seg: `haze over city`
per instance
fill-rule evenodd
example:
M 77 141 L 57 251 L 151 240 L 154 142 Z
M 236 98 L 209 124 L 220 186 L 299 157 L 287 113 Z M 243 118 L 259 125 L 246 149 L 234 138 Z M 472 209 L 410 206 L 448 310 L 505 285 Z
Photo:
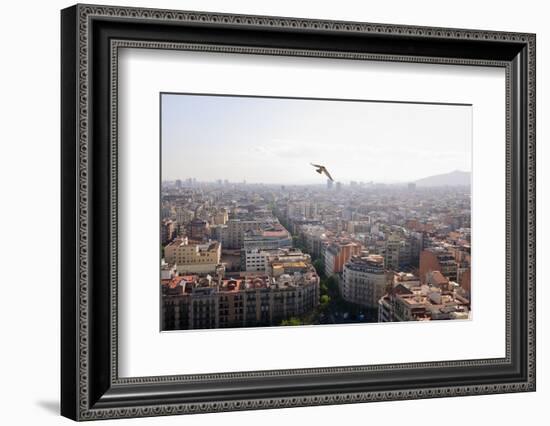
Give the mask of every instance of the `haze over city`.
M 471 106 L 463 105 L 338 101 L 222 96 L 162 94 L 162 181 L 193 177 L 200 181 L 214 181 L 220 179 L 237 182 L 276 184 L 323 184 L 326 179 L 315 172 L 310 163 L 325 164 L 336 181 L 412 182 L 429 176 L 447 173 L 456 170 L 467 172 L 471 170 L 472 121 Z

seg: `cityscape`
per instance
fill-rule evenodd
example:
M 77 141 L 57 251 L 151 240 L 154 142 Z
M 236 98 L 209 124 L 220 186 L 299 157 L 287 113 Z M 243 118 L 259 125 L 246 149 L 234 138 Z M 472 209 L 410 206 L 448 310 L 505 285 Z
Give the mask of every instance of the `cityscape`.
M 178 150 L 181 142 L 167 140 L 173 135 L 190 134 L 185 126 L 193 126 L 172 113 L 178 120 L 172 129 L 163 114 L 162 150 L 162 174 L 160 208 L 160 267 L 161 331 L 284 326 L 448 320 L 467 320 L 471 318 L 471 176 L 469 170 L 469 149 L 459 153 L 455 143 L 447 156 L 444 144 L 435 154 L 439 170 L 431 157 L 424 155 L 425 167 L 416 163 L 416 179 L 393 179 L 392 166 L 388 163 L 386 180 L 341 179 L 342 171 L 357 168 L 357 175 L 373 176 L 367 170 L 348 161 L 345 156 L 298 153 L 286 165 L 289 175 L 303 183 L 289 181 L 287 174 L 276 183 L 281 168 L 270 164 L 279 162 L 280 152 L 262 150 L 265 160 L 262 175 L 242 164 L 241 179 L 218 177 L 235 164 L 226 163 L 229 155 L 212 149 L 209 162 L 179 161 Z M 260 109 L 265 99 L 245 100 L 234 113 L 241 117 L 244 109 Z M 217 171 L 209 180 L 191 171 L 205 168 Z M 191 98 L 190 103 L 221 101 L 212 97 Z M 321 165 L 304 159 L 310 156 L 323 159 Z M 176 102 L 186 103 L 187 96 L 174 96 Z M 189 174 L 177 176 L 179 164 Z M 386 161 L 386 153 L 378 153 L 378 161 Z M 454 116 L 448 123 L 465 124 Z M 281 128 L 281 121 L 272 117 L 272 122 Z M 230 124 L 225 124 L 224 130 L 230 135 Z M 423 116 L 415 111 L 417 121 Z M 422 140 L 429 139 L 424 131 Z

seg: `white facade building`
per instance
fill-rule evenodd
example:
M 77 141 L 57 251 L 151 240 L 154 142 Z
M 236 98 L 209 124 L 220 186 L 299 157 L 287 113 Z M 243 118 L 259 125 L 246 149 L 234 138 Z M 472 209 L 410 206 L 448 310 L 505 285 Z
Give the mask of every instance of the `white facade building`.
M 366 257 L 354 257 L 344 266 L 342 296 L 347 301 L 365 306 L 371 308 L 376 308 L 380 299 L 384 294 L 388 283 L 387 275 L 384 266 L 384 260 L 382 256 L 376 255 L 370 255 Z

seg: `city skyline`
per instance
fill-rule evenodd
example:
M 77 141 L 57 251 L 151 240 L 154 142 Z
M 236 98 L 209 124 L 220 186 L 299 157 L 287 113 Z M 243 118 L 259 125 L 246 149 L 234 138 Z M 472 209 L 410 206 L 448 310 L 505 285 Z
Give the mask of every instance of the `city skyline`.
M 471 172 L 471 105 L 462 105 L 312 100 L 302 99 L 162 94 L 162 168 L 162 180 L 167 181 L 194 177 L 200 181 L 226 180 L 233 182 L 300 185 L 324 184 L 327 180 L 315 172 L 310 163 L 325 164 L 337 182 L 359 181 L 386 183 L 400 183 L 413 182 L 422 178 L 458 170 Z
M 334 183 L 340 183 L 345 186 L 352 183 L 359 184 L 379 184 L 391 186 L 405 186 L 410 183 L 416 183 L 417 181 L 435 177 L 440 175 L 436 175 L 434 176 L 424 176 L 412 181 L 407 181 L 383 182 L 364 180 L 360 181 L 356 180 L 342 181 L 334 180 Z M 244 181 L 233 181 L 221 178 L 217 179 L 199 180 L 195 177 L 191 176 L 180 176 L 182 177 L 161 181 L 164 183 L 181 181 L 183 182 L 193 180 L 198 183 L 215 184 L 219 182 L 233 184 L 242 184 Z M 280 185 L 299 186 L 326 186 L 328 179 L 326 177 L 324 182 L 322 181 L 314 183 L 291 183 L 273 182 L 269 183 L 249 181 L 244 180 L 247 185 L 257 185 L 276 186 Z M 471 175 L 471 171 L 454 170 L 447 173 L 443 173 L 442 175 L 449 175 L 453 173 L 462 173 Z

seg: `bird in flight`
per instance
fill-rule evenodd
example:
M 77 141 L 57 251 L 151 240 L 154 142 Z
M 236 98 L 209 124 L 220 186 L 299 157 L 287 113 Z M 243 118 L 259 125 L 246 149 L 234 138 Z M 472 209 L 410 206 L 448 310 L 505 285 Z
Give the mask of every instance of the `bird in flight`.
M 325 166 L 309 163 L 316 168 L 316 172 L 320 174 L 324 174 L 323 173 L 332 181 L 334 180 L 328 171 Z

